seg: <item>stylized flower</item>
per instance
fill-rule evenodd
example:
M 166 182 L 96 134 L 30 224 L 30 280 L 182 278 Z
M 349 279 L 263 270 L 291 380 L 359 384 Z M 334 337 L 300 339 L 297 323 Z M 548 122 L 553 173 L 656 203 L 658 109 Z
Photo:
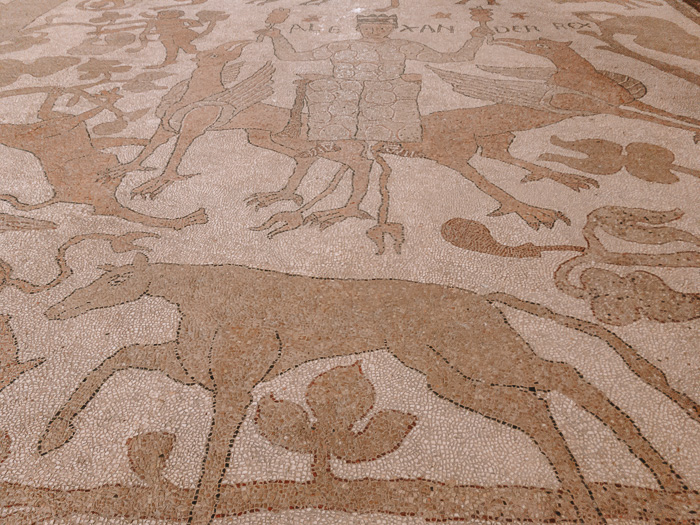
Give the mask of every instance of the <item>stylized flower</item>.
M 272 443 L 294 452 L 313 453 L 317 463 L 326 463 L 331 455 L 347 462 L 372 461 L 388 454 L 397 449 L 414 426 L 417 420 L 416 416 L 395 410 L 383 410 L 375 414 L 361 431 L 356 432 L 352 429 L 358 421 L 368 415 L 375 401 L 374 387 L 364 375 L 359 361 L 349 366 L 339 366 L 316 377 L 307 388 L 306 400 L 317 423 L 312 425 L 308 413 L 298 404 L 288 401 L 275 399 L 271 394 L 258 403 L 256 422 L 262 435 Z

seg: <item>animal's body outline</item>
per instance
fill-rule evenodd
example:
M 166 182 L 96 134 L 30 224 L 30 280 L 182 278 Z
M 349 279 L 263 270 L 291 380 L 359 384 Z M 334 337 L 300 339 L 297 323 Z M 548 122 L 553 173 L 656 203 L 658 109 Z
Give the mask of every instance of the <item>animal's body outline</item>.
M 23 211 L 30 211 L 50 206 L 57 203 L 84 204 L 91 206 L 95 214 L 116 217 L 150 227 L 180 229 L 190 225 L 207 223 L 207 217 L 203 208 L 181 218 L 163 218 L 146 215 L 124 206 L 115 195 L 122 178 L 118 178 L 105 182 L 98 179 L 99 170 L 120 164 L 117 156 L 100 150 L 104 148 L 136 144 L 145 145 L 144 139 L 112 138 L 95 138 L 90 135 L 86 121 L 102 112 L 104 108 L 100 106 L 75 115 L 53 111 L 53 106 L 60 95 L 59 91 L 48 93 L 38 113 L 39 122 L 28 124 L 0 124 L 0 144 L 29 153 L 37 159 L 47 181 L 52 186 L 52 196 L 42 202 L 34 204 L 23 203 L 13 195 L 1 194 L 0 200 L 7 202 L 17 209 Z M 119 97 L 112 93 L 103 96 Z M 70 144 L 71 148 L 65 148 L 65 144 Z
M 207 524 L 215 514 L 218 493 L 228 464 L 234 439 L 256 384 L 302 363 L 319 358 L 358 353 L 360 349 L 387 348 L 406 365 L 425 374 L 431 390 L 454 403 L 526 432 L 546 456 L 586 522 L 604 524 L 575 461 L 539 393 L 558 390 L 603 420 L 651 470 L 661 487 L 677 489 L 683 485 L 673 470 L 640 433 L 635 424 L 569 365 L 540 359 L 490 302 L 499 302 L 588 333 L 606 341 L 637 375 L 683 407 L 694 420 L 700 422 L 700 407 L 687 396 L 670 387 L 663 374 L 613 334 L 596 325 L 554 313 L 545 308 L 501 293 L 482 296 L 458 288 L 392 279 L 348 280 L 309 277 L 231 265 L 192 265 L 151 262 L 140 252 L 131 264 L 118 267 L 105 265 L 105 274 L 48 309 L 45 315 L 54 320 L 68 319 L 94 309 L 135 301 L 145 296 L 160 297 L 177 306 L 180 316 L 176 340 L 156 345 L 136 344 L 120 349 L 90 373 L 52 419 L 38 444 L 43 455 L 69 441 L 75 430 L 72 421 L 114 373 L 129 368 L 157 370 L 182 383 L 200 385 L 213 395 L 214 416 L 190 523 Z M 432 312 L 427 328 L 424 312 Z M 302 326 L 301 334 L 295 335 L 294 328 Z
M 379 142 L 372 149 L 375 158 L 380 164 L 386 178 L 391 171 L 382 156 L 386 154 L 427 158 L 456 171 L 498 202 L 499 206 L 491 215 L 495 216 L 516 213 L 530 226 L 536 229 L 541 225 L 552 227 L 556 220 L 569 221 L 563 213 L 531 206 L 518 200 L 491 182 L 468 162 L 477 155 L 503 162 L 529 171 L 524 181 L 550 179 L 577 191 L 599 185 L 595 179 L 557 171 L 516 158 L 508 150 L 518 132 L 539 129 L 571 118 L 586 117 L 602 114 L 628 119 L 634 119 L 692 132 L 700 138 L 700 121 L 680 115 L 675 115 L 640 102 L 646 88 L 640 83 L 623 75 L 600 72 L 586 59 L 569 47 L 570 43 L 541 39 L 536 40 L 500 39 L 493 42 L 518 48 L 532 54 L 546 54 L 557 68 L 491 68 L 492 72 L 523 78 L 545 80 L 544 84 L 536 82 L 502 81 L 500 85 L 517 85 L 526 91 L 537 87 L 543 95 L 535 101 L 527 96 L 509 103 L 503 101 L 479 107 L 440 111 L 421 116 L 423 142 L 395 144 Z M 299 169 L 300 157 L 315 144 L 300 137 L 285 137 L 280 126 L 265 129 L 265 121 L 285 122 L 291 118 L 291 112 L 274 106 L 260 104 L 247 109 L 229 123 L 225 129 L 246 129 L 251 144 L 282 153 L 296 159 L 297 168 L 280 191 L 254 195 L 251 202 L 263 207 L 286 199 L 299 203 L 301 198 L 296 193 L 308 169 Z M 305 222 L 291 212 L 282 212 L 271 217 L 284 225 L 271 233 L 294 229 Z M 472 81 L 472 76 L 432 69 L 455 87 L 459 82 Z M 357 184 L 354 176 L 352 200 L 361 203 L 368 189 L 364 183 Z M 337 152 L 317 151 L 317 156 L 342 163 Z M 330 226 L 339 218 L 311 215 L 307 218 L 320 218 L 322 225 Z M 256 111 L 262 115 L 277 113 L 271 120 L 264 118 L 255 119 Z M 271 227 L 276 221 L 265 223 Z M 493 84 L 492 80 L 478 79 Z

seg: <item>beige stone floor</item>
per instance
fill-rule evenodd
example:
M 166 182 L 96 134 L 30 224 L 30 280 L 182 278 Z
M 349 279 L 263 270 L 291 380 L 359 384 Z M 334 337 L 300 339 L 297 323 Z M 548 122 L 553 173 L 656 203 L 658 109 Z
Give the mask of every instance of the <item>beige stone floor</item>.
M 0 524 L 413 524 L 452 521 L 473 524 L 699 524 L 700 512 L 700 13 L 678 0 L 0 0 Z

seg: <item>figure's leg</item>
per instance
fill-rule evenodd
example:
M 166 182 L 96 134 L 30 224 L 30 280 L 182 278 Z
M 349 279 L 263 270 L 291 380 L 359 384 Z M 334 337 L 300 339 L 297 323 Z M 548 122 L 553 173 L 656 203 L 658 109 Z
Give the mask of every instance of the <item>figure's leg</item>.
M 163 372 L 174 380 L 187 384 L 191 384 L 191 380 L 178 361 L 176 353 L 176 343 L 172 342 L 158 345 L 146 345 L 138 344 L 122 348 L 113 355 L 106 359 L 86 376 L 64 405 L 59 410 L 50 421 L 38 444 L 39 453 L 44 455 L 60 447 L 72 438 L 75 431 L 73 420 L 80 412 L 97 394 L 108 379 L 118 371 L 133 368 Z
M 403 224 L 398 223 L 388 223 L 389 205 L 390 196 L 388 184 L 392 169 L 382 154 L 385 149 L 388 145 L 385 143 L 377 143 L 372 149 L 373 155 L 381 169 L 379 180 L 379 185 L 381 201 L 377 217 L 377 224 L 369 229 L 366 233 L 369 239 L 373 241 L 377 246 L 377 254 L 382 255 L 385 251 L 385 236 L 388 235 L 393 241 L 396 253 L 400 253 L 405 237 Z M 400 144 L 396 144 L 396 150 L 402 147 Z
M 578 175 L 559 172 L 554 171 L 548 168 L 525 161 L 512 156 L 509 151 L 510 146 L 515 137 L 513 133 L 504 133 L 496 135 L 476 137 L 476 141 L 481 148 L 481 152 L 482 156 L 520 167 L 531 173 L 521 180 L 527 182 L 535 181 L 547 178 L 564 185 L 576 191 L 583 189 L 588 189 L 593 186 L 599 187 L 598 182 L 594 179 Z
M 121 180 L 128 172 L 143 170 L 141 166 L 144 161 L 153 154 L 154 151 L 173 137 L 176 134 L 166 129 L 161 124 L 158 128 L 152 138 L 147 143 L 135 159 L 127 163 L 109 168 L 98 176 L 102 179 L 110 180 L 117 179 Z
M 626 444 L 631 452 L 641 460 L 653 473 L 662 489 L 677 491 L 684 490 L 679 477 L 672 468 L 644 437 L 634 423 L 618 408 L 609 401 L 598 389 L 586 382 L 583 378 L 572 366 L 562 363 L 546 363 L 549 369 L 542 378 L 542 384 L 551 389 L 559 391 L 595 416 L 610 428 L 620 440 Z
M 359 208 L 367 192 L 373 161 L 365 156 L 366 143 L 355 141 L 338 141 L 340 151 L 324 153 L 323 157 L 340 163 L 348 167 L 353 171 L 351 195 L 345 205 L 340 208 L 312 213 L 307 219 L 308 222 L 319 224 L 320 228 L 323 230 L 349 218 L 372 219 L 371 215 Z
M 163 174 L 139 186 L 132 191 L 132 196 L 140 195 L 145 197 L 154 198 L 168 186 L 174 182 L 186 179 L 194 176 L 197 174 L 185 175 L 179 175 L 177 171 L 182 159 L 193 142 L 205 132 L 217 120 L 220 110 L 219 106 L 203 106 L 192 110 L 186 115 L 182 123 L 175 148 L 170 157 Z
M 215 517 L 221 484 L 230 462 L 232 446 L 248 406 L 252 402 L 251 391 L 270 371 L 280 355 L 280 341 L 275 332 L 229 326 L 223 326 L 217 333 L 212 343 L 210 370 L 215 386 L 213 395 L 214 411 L 201 473 L 188 523 L 195 525 L 206 525 Z
M 160 42 L 163 46 L 165 50 L 166 55 L 163 62 L 159 64 L 145 67 L 147 69 L 159 69 L 167 66 L 176 62 L 177 57 L 180 47 L 175 41 L 172 37 L 166 37 L 160 37 Z
M 428 346 L 420 346 L 416 344 L 401 352 L 396 352 L 397 357 L 408 366 L 421 371 L 426 375 L 429 388 L 441 397 L 488 418 L 510 426 L 525 433 L 531 438 L 548 460 L 565 490 L 569 493 L 580 519 L 587 525 L 604 525 L 605 521 L 598 508 L 582 476 L 578 465 L 550 414 L 546 400 L 538 398 L 536 393 L 521 388 L 494 385 L 487 382 L 471 380 L 462 373 L 458 363 L 450 363 L 440 354 Z

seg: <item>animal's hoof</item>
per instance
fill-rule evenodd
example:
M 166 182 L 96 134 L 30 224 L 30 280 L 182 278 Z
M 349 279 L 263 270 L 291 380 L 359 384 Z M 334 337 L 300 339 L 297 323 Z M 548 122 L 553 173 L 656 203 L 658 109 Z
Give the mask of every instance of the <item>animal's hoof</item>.
M 60 417 L 56 417 L 50 424 L 46 432 L 39 442 L 38 447 L 40 455 L 44 455 L 59 448 L 69 441 L 74 435 L 76 430 L 74 426 L 70 421 Z

